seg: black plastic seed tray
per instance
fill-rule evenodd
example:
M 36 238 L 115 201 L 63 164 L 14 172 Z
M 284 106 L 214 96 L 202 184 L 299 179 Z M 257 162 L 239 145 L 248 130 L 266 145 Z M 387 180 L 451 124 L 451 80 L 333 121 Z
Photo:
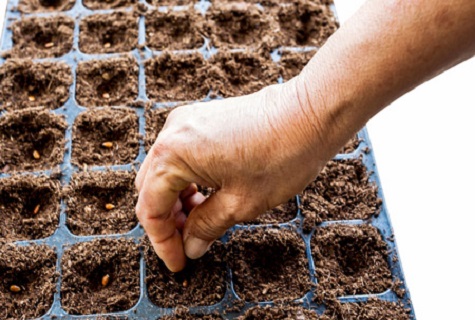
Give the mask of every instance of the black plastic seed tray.
M 117 8 L 93 10 L 84 5 L 81 0 L 61 1 L 29 1 L 39 4 L 40 10 L 24 13 L 18 10 L 19 0 L 9 0 L 7 9 L 1 47 L 3 55 L 0 59 L 0 69 L 12 58 L 9 52 L 15 52 L 15 46 L 19 39 L 15 39 L 11 28 L 18 21 L 34 17 L 41 19 L 60 16 L 68 18 L 73 22 L 72 33 L 72 43 L 64 45 L 64 53 L 49 54 L 47 50 L 58 44 L 48 42 L 41 44 L 38 50 L 44 53 L 41 57 L 32 59 L 37 63 L 52 62 L 64 62 L 69 66 L 72 78 L 66 100 L 51 108 L 52 103 L 45 106 L 49 113 L 62 116 L 66 119 L 64 156 L 57 167 L 44 169 L 20 170 L 20 174 L 55 176 L 59 174 L 62 187 L 68 186 L 74 173 L 85 171 L 135 171 L 146 156 L 146 115 L 150 111 L 147 87 L 151 79 L 146 76 L 145 64 L 149 59 L 162 55 L 162 51 L 154 50 L 147 46 L 146 39 L 147 32 L 146 11 L 157 10 L 161 12 L 171 10 L 179 12 L 196 11 L 198 15 L 203 15 L 217 5 L 217 1 L 195 1 L 191 7 L 181 6 L 155 7 L 144 0 L 130 1 L 94 1 L 106 7 L 110 4 Z M 78 166 L 72 161 L 73 135 L 73 126 L 79 114 L 91 109 L 102 110 L 103 106 L 82 105 L 78 104 L 78 95 L 87 95 L 76 90 L 78 82 L 78 65 L 85 62 L 95 60 L 105 61 L 115 57 L 128 57 L 138 69 L 132 76 L 136 92 L 132 102 L 128 101 L 124 103 L 108 100 L 112 106 L 120 105 L 136 114 L 138 121 L 138 150 L 136 158 L 121 164 Z M 140 252 L 140 289 L 138 302 L 130 309 L 108 314 L 69 315 L 62 306 L 61 293 L 62 274 L 61 263 L 65 249 L 75 244 L 88 242 L 97 238 L 130 239 L 139 244 L 144 234 L 143 229 L 138 225 L 121 234 L 99 235 L 74 235 L 67 224 L 67 200 L 63 197 L 59 204 L 60 212 L 57 228 L 51 236 L 35 240 L 19 240 L 14 243 L 19 246 L 29 246 L 33 244 L 43 244 L 53 248 L 57 255 L 56 269 L 59 275 L 56 285 L 56 292 L 50 309 L 40 319 L 91 319 L 101 317 L 140 319 L 155 319 L 165 315 L 173 315 L 175 309 L 156 305 L 149 299 L 146 282 L 146 264 L 143 252 Z M 381 292 L 374 292 L 370 294 L 344 295 L 338 298 L 342 303 L 359 302 L 364 303 L 370 298 L 377 298 L 384 301 L 400 301 L 410 310 L 410 317 L 415 318 L 398 255 L 388 214 L 383 200 L 379 213 L 373 212 L 368 219 L 329 221 L 320 223 L 309 232 L 304 227 L 304 217 L 300 208 L 295 213 L 295 218 L 288 222 L 279 224 L 278 228 L 295 230 L 303 240 L 308 261 L 308 277 L 316 285 L 319 281 L 311 248 L 311 241 L 316 229 L 336 224 L 351 225 L 371 225 L 377 228 L 388 248 L 387 261 L 394 285 Z M 89 54 L 80 51 L 80 22 L 92 14 L 112 14 L 118 11 L 133 13 L 136 20 L 136 42 L 130 51 L 117 53 Z M 243 302 L 234 289 L 232 270 L 228 267 L 226 285 L 226 292 L 220 303 L 208 306 L 190 307 L 190 314 L 205 314 L 218 313 L 228 320 L 241 315 L 248 309 L 257 305 L 274 305 L 271 301 L 251 302 Z M 369 175 L 369 180 L 377 186 L 377 196 L 384 200 L 367 131 L 363 129 L 358 135 L 360 142 L 354 151 L 336 156 L 335 160 L 340 161 L 346 159 L 361 159 Z M 199 48 L 172 51 L 172 55 L 182 56 L 198 53 L 207 61 L 220 52 L 225 45 L 226 39 L 214 42 L 214 34 L 209 34 Z M 303 55 L 308 52 L 319 48 L 315 46 L 274 47 L 266 53 L 276 66 L 280 65 L 282 52 L 293 52 Z M 314 292 L 310 290 L 295 301 L 319 314 L 323 313 L 328 306 L 316 302 Z M 151 110 L 183 104 L 187 98 L 175 100 L 171 96 L 152 101 Z M 226 243 L 233 232 L 241 229 L 272 228 L 276 225 L 237 225 L 221 240 Z M 220 93 L 211 89 L 205 97 L 201 97 L 198 101 L 206 101 L 221 98 Z M 5 117 L 22 109 L 8 106 L 0 114 L 0 118 Z M 6 179 L 13 174 L 5 168 L 0 168 L 0 179 Z M 14 54 L 28 60 L 29 51 L 23 48 Z M 270 15 L 271 9 L 258 4 L 257 9 Z M 238 52 L 247 46 L 232 45 L 231 49 Z M 333 4 L 328 6 L 329 10 L 336 16 Z M 67 9 L 64 11 L 55 11 L 55 6 Z M 282 74 L 275 82 L 283 82 Z M 31 46 L 37 45 L 33 36 Z M 297 196 L 296 200 L 299 205 L 301 199 Z M 53 42 L 57 35 L 50 36 Z M 9 101 L 3 101 L 4 108 Z M 45 8 L 41 4 L 48 3 Z M 106 48 L 115 44 L 107 44 Z M 237 304 L 237 308 L 229 309 Z

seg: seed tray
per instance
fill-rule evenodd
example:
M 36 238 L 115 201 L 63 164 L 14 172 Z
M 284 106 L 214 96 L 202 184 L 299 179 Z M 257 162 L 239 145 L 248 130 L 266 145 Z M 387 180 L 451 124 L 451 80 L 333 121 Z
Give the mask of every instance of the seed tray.
M 83 172 L 127 171 L 131 175 L 137 170 L 153 140 L 163 124 L 167 112 L 160 112 L 192 101 L 205 101 L 257 90 L 265 85 L 282 82 L 293 76 L 281 67 L 296 65 L 300 68 L 337 25 L 334 5 L 325 1 L 321 7 L 327 15 L 311 21 L 320 21 L 317 30 L 305 28 L 310 33 L 296 41 L 292 40 L 289 31 L 277 34 L 286 37 L 281 46 L 269 30 L 263 30 L 263 39 L 240 39 L 214 33 L 203 17 L 224 10 L 217 1 L 166 1 L 167 6 L 155 7 L 156 1 L 137 0 L 108 2 L 72 0 L 50 1 L 50 6 L 42 9 L 41 1 L 9 0 L 2 37 L 0 70 L 16 56 L 26 58 L 29 63 L 56 63 L 63 74 L 65 65 L 70 69 L 69 74 L 54 80 L 58 87 L 58 99 L 52 101 L 45 97 L 35 98 L 37 88 L 20 94 L 20 102 L 12 98 L 12 93 L 0 93 L 0 120 L 22 112 L 31 112 L 31 107 L 43 107 L 52 116 L 63 117 L 67 123 L 64 136 L 59 141 L 58 147 L 64 151 L 59 166 L 49 167 L 28 164 L 18 173 L 22 175 L 45 176 L 59 181 L 61 188 L 67 190 L 74 176 Z M 19 247 L 30 247 L 35 244 L 53 249 L 57 258 L 55 267 L 58 273 L 53 301 L 50 308 L 40 319 L 153 319 L 174 314 L 177 309 L 154 304 L 148 294 L 146 251 L 142 245 L 144 231 L 137 223 L 132 222 L 132 229 L 120 234 L 103 234 L 75 235 L 68 226 L 68 192 L 63 192 L 59 201 L 59 218 L 54 233 L 46 237 L 29 239 L 20 233 L 11 241 Z M 137 301 L 131 308 L 102 314 L 68 314 L 62 300 L 65 296 L 61 286 L 70 274 L 65 276 L 61 261 L 71 248 L 87 244 L 102 239 L 120 239 L 121 243 L 135 243 L 140 252 Z M 318 262 L 314 260 L 313 244 L 316 232 L 337 225 L 375 227 L 387 249 L 386 259 L 391 284 L 381 290 L 359 293 L 340 292 L 336 297 L 342 304 L 355 302 L 364 304 L 374 298 L 389 302 L 400 302 L 407 308 L 411 319 L 415 317 L 399 259 L 391 225 L 384 201 L 368 220 L 325 221 L 310 225 L 301 210 L 301 198 L 297 195 L 294 200 L 295 215 L 284 221 L 274 221 L 266 215 L 265 219 L 233 227 L 220 241 L 228 246 L 235 235 L 250 232 L 278 232 L 282 229 L 296 234 L 302 245 L 306 260 L 304 264 L 310 285 L 294 301 L 312 312 L 322 314 L 330 307 L 319 295 Z M 75 142 L 77 121 L 85 112 L 100 113 L 132 114 L 136 127 L 130 134 L 137 140 L 132 148 L 137 151 L 135 158 L 108 155 L 109 150 L 97 149 L 93 159 L 79 161 L 72 150 L 84 146 Z M 85 53 L 81 51 L 81 24 L 95 14 L 127 17 L 127 24 L 135 17 L 137 29 L 126 33 L 137 39 L 127 39 L 127 46 L 119 47 L 128 52 L 115 52 L 116 40 L 100 32 L 105 50 L 100 49 L 100 40 L 91 48 L 98 53 Z M 235 272 L 227 263 L 224 295 L 215 304 L 202 306 L 186 306 L 193 315 L 220 314 L 227 319 L 235 318 L 256 306 L 274 306 L 280 303 L 265 298 L 268 289 L 255 301 L 246 301 L 236 292 Z M 153 37 L 147 27 L 147 18 L 162 16 L 169 17 L 174 14 L 183 22 L 183 16 L 194 15 L 203 44 L 196 38 L 188 39 L 183 50 L 167 37 L 162 44 L 148 46 L 147 37 Z M 70 44 L 62 43 L 60 50 L 54 49 L 57 35 L 52 35 L 35 50 L 30 47 L 38 37 L 23 45 L 31 48 L 18 50 L 14 46 L 22 40 L 14 38 L 15 22 L 31 19 L 55 19 L 59 16 L 64 17 L 61 21 L 73 21 L 73 27 L 58 27 L 63 37 L 71 31 Z M 235 88 L 239 83 L 232 82 L 233 75 L 228 74 L 223 77 L 223 65 L 227 65 L 234 53 L 256 54 L 266 62 L 267 82 L 261 82 L 250 88 Z M 365 128 L 333 160 L 360 159 L 379 198 L 384 199 L 369 138 Z M 257 1 L 249 1 L 243 7 L 253 5 L 252 10 L 238 8 L 243 16 L 248 12 L 265 18 L 261 27 L 278 25 L 276 17 L 285 16 L 287 4 L 279 5 L 277 1 L 267 1 L 254 5 Z M 158 94 L 151 93 L 148 88 L 161 77 L 163 86 L 176 81 L 203 80 L 200 96 L 187 96 L 184 91 L 171 94 L 166 90 Z M 168 74 L 180 58 L 186 62 L 188 57 L 198 57 L 204 68 L 186 75 Z M 110 81 L 115 71 L 114 59 L 131 61 L 131 67 L 122 68 L 115 82 L 127 78 L 128 92 L 117 92 L 122 86 Z M 99 64 L 98 71 L 85 81 L 80 77 L 80 66 L 85 63 Z M 165 68 L 161 73 L 147 73 L 147 61 L 162 61 L 165 57 Z M 14 175 L 1 161 L 0 179 L 7 179 Z M 90 135 L 83 143 L 107 138 Z M 98 84 L 96 91 L 86 87 L 89 81 Z M 31 77 L 17 82 L 17 86 L 24 87 Z M 165 19 L 164 25 L 170 28 L 175 27 L 170 21 Z M 27 202 L 28 210 L 36 211 L 34 204 Z M 165 52 L 157 49 L 167 48 L 172 44 L 173 51 Z M 313 10 L 306 5 L 295 10 Z M 94 38 L 92 28 L 87 36 Z M 0 237 L 0 244 L 9 241 Z M 176 29 L 167 34 L 172 38 Z M 113 122 L 119 117 L 112 117 L 107 118 Z M 114 139 L 113 129 L 109 136 Z M 27 122 L 22 125 L 29 130 Z

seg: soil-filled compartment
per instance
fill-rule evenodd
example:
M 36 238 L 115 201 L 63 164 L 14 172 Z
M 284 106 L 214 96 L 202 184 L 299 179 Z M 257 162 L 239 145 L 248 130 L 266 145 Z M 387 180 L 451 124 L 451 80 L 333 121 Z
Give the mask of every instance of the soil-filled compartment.
M 79 44 L 79 49 L 85 53 L 108 53 L 127 52 L 132 50 L 137 46 L 138 40 L 138 16 L 134 13 L 118 11 L 110 14 L 95 14 L 82 19 L 80 23 Z
M 244 48 L 258 45 L 263 42 L 268 42 L 272 36 L 272 30 L 276 29 L 273 22 L 275 22 L 272 18 L 264 9 L 253 4 L 241 2 L 236 3 L 214 4 L 208 12 L 206 18 L 209 22 L 207 25 L 208 33 L 210 34 L 211 44 L 215 47 L 219 48 L 223 47 L 232 48 Z
M 253 52 L 248 51 L 242 52 L 220 51 L 211 58 L 211 64 L 215 65 L 219 67 L 219 74 L 218 78 L 213 79 L 213 89 L 216 93 L 225 97 L 237 96 L 249 94 L 257 91 L 269 85 L 278 83 L 279 73 L 279 69 L 276 64 L 272 61 L 270 55 L 255 51 Z
M 63 117 L 58 115 L 53 114 L 46 110 L 41 108 L 28 108 L 0 116 L 0 172 L 7 173 L 17 171 L 47 170 L 59 165 L 63 161 L 63 157 L 65 142 L 65 133 L 67 124 Z
M 35 17 L 25 18 L 15 21 L 11 26 L 12 33 L 13 47 L 10 53 L 13 58 L 44 58 L 59 57 L 71 51 L 73 42 L 74 19 L 64 16 L 53 16 L 51 17 Z
M 194 314 L 190 313 L 189 308 L 181 306 L 177 307 L 172 316 L 166 316 L 159 319 L 166 320 L 223 320 L 223 318 L 218 314 Z
M 199 1 L 200 0 L 146 0 L 147 3 L 154 6 L 180 6 L 193 4 Z
M 330 319 L 339 320 L 374 320 L 379 319 L 402 320 L 408 320 L 412 319 L 410 315 L 410 309 L 406 309 L 401 302 L 393 302 L 380 300 L 376 298 L 369 298 L 367 302 L 353 303 L 342 303 L 336 300 L 330 302 L 327 306 L 325 313 Z
M 58 275 L 56 271 L 56 254 L 52 248 L 41 245 L 17 246 L 10 243 L 0 243 L 0 307 L 2 319 L 10 320 L 38 318 L 47 313 L 53 303 L 54 294 L 56 290 L 56 283 Z
M 316 54 L 317 50 L 312 50 L 303 52 L 293 51 L 281 51 L 281 58 L 279 62 L 282 67 L 282 77 L 285 82 L 299 75 L 303 69 L 315 54 Z
M 0 67 L 0 102 L 1 106 L 0 109 L 13 110 L 42 106 L 48 109 L 55 109 L 60 107 L 66 102 L 69 97 L 69 89 L 73 81 L 70 67 L 66 64 L 62 62 L 48 62 L 36 63 L 28 59 L 10 59 Z
M 118 238 L 120 239 L 97 239 L 87 242 L 76 244 L 65 249 L 61 263 L 62 274 L 61 295 L 62 306 L 69 314 L 78 315 L 106 313 L 124 311 L 133 307 L 138 301 L 140 293 L 140 267 L 139 263 L 140 255 L 138 246 L 130 239 Z
M 378 196 L 378 189 L 377 185 L 369 180 L 370 174 L 361 159 L 348 159 L 344 160 L 333 160 L 329 161 L 314 181 L 308 185 L 300 196 L 302 214 L 304 217 L 305 229 L 308 231 L 317 224 L 323 221 L 366 219 L 378 215 L 381 209 L 382 200 Z
M 133 109 L 118 108 L 105 108 L 88 110 L 80 114 L 76 119 L 73 128 L 72 155 L 72 163 L 81 167 L 85 164 L 98 166 L 101 165 L 115 165 L 132 163 L 136 158 L 138 154 L 139 148 L 138 118 Z
M 165 124 L 167 118 L 170 113 L 174 108 L 170 107 L 163 107 L 165 108 L 160 108 L 152 110 L 146 113 L 146 127 L 145 148 L 146 152 L 148 152 L 156 140 L 158 135 L 162 129 Z
M 66 11 L 71 9 L 74 5 L 76 1 L 74 0 L 19 0 L 18 10 L 23 13 L 43 12 L 60 11 Z
M 366 294 L 375 294 L 383 292 L 391 287 L 392 278 L 388 263 L 388 248 L 377 228 L 370 225 L 350 225 L 334 224 L 324 227 L 317 228 L 311 240 L 311 247 L 318 283 L 316 290 L 316 299 L 320 302 L 324 300 L 347 295 Z
M 79 63 L 77 69 L 76 98 L 77 102 L 82 106 L 87 107 L 110 106 L 123 105 L 131 103 L 135 100 L 138 94 L 138 66 L 135 60 L 132 56 L 125 56 L 121 57 L 102 60 L 92 60 Z
M 184 270 L 177 273 L 173 273 L 169 271 L 162 260 L 158 257 L 150 243 L 147 237 L 143 241 L 145 254 L 146 268 L 146 283 L 150 300 L 159 307 L 172 308 L 182 305 L 189 306 L 208 306 L 213 305 L 221 301 L 224 297 L 227 288 L 226 281 L 226 270 L 224 246 L 221 242 L 216 241 L 202 258 L 195 260 L 188 260 Z
M 296 202 L 296 198 L 292 198 L 287 202 L 280 205 L 272 209 L 268 210 L 264 213 L 260 215 L 255 219 L 251 221 L 244 223 L 247 224 L 272 224 L 287 223 L 296 218 L 298 210 L 297 204 Z
M 323 317 L 319 317 L 316 312 L 299 306 L 279 305 L 277 306 L 258 306 L 248 309 L 245 314 L 237 318 L 239 320 L 291 320 L 295 319 L 310 320 L 330 320 Z
M 128 7 L 136 4 L 140 1 L 136 0 L 105 0 L 107 1 L 101 0 L 82 0 L 84 6 L 88 8 L 93 10 L 104 9 L 111 9 Z
M 290 4 L 283 4 L 271 10 L 275 16 L 279 26 L 279 35 L 275 37 L 279 45 L 286 46 L 320 46 L 338 29 L 338 24 L 330 8 L 326 5 L 306 0 L 297 0 Z
M 256 228 L 252 229 L 243 229 L 235 231 L 227 244 L 227 260 L 232 272 L 235 293 L 244 301 L 257 302 L 279 300 L 293 300 L 303 297 L 311 288 L 309 271 L 304 242 L 296 232 L 289 229 L 280 228 Z
M 73 175 L 68 187 L 64 189 L 67 207 L 67 225 L 73 234 L 78 235 L 91 235 L 120 234 L 125 233 L 133 229 L 138 223 L 135 213 L 135 204 L 137 200 L 137 196 L 134 185 L 135 173 L 123 171 L 95 171 L 91 172 L 83 172 Z
M 147 46 L 154 50 L 181 50 L 198 49 L 204 45 L 203 17 L 190 6 L 189 10 L 176 11 L 172 10 L 164 12 L 156 10 L 150 11 L 146 16 L 146 34 Z
M 184 54 L 173 54 L 169 52 L 165 52 L 145 62 L 147 94 L 150 99 L 157 102 L 178 101 L 186 101 L 201 100 L 205 98 L 210 91 L 209 78 L 210 66 L 200 53 Z
M 59 218 L 60 192 L 60 185 L 58 180 L 49 178 L 45 176 L 21 175 L 14 175 L 7 178 L 0 179 L 0 240 L 4 239 L 8 241 L 27 240 L 33 240 L 47 237 L 52 235 L 58 226 Z

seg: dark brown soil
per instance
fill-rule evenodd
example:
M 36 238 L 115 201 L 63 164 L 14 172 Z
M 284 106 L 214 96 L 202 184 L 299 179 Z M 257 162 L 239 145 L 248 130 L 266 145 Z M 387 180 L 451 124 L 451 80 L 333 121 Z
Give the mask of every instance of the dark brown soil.
M 305 230 L 309 230 L 322 221 L 341 220 L 367 219 L 374 215 L 379 214 L 382 201 L 377 194 L 378 190 L 377 185 L 369 181 L 369 174 L 364 164 L 358 159 L 350 159 L 346 160 L 333 160 L 328 162 L 319 175 L 312 183 L 310 183 L 300 196 L 302 213 L 305 219 Z
M 172 6 L 187 5 L 192 4 L 196 2 L 195 0 L 146 0 L 147 2 L 148 3 L 155 6 Z
M 135 205 L 137 196 L 134 185 L 135 173 L 120 171 L 114 171 L 100 172 L 96 171 L 94 172 L 84 172 L 74 175 L 65 193 L 67 205 L 67 224 L 72 233 L 78 235 L 89 235 L 112 234 L 126 233 L 136 226 L 138 222 L 135 213 Z
M 245 95 L 258 91 L 266 86 L 277 83 L 279 76 L 279 68 L 272 61 L 269 56 L 263 57 L 262 53 L 254 52 L 237 52 L 221 51 L 211 58 L 211 63 L 220 67 L 220 74 L 218 78 L 214 80 L 213 89 L 219 94 L 225 97 Z
M 306 0 L 298 0 L 291 4 L 279 6 L 273 10 L 273 14 L 276 18 L 279 26 L 279 34 L 276 38 L 279 45 L 288 46 L 320 46 L 338 29 L 338 24 L 332 12 L 328 6 Z
M 379 300 L 380 299 L 371 298 L 365 303 L 337 303 L 329 307 L 325 313 L 332 319 L 339 320 L 375 320 L 379 319 L 402 320 L 410 320 L 410 310 L 406 310 L 402 304 L 398 302 L 391 302 Z
M 311 241 L 312 250 L 318 282 L 316 292 L 317 302 L 345 295 L 380 293 L 390 288 L 392 283 L 387 258 L 387 246 L 377 229 L 369 225 L 340 225 L 336 224 L 317 229 Z
M 226 291 L 226 271 L 224 246 L 218 241 L 214 243 L 210 249 L 202 258 L 195 260 L 188 260 L 185 270 L 178 273 L 171 273 L 162 261 L 158 257 L 147 238 L 144 243 L 147 272 L 146 282 L 149 296 L 152 302 L 158 306 L 170 308 L 182 305 L 191 306 L 207 306 L 215 304 L 222 300 Z
M 284 81 L 287 81 L 300 74 L 300 73 L 307 64 L 316 53 L 316 50 L 310 50 L 312 51 L 300 52 L 286 51 L 282 52 L 282 56 L 280 62 L 282 69 L 282 76 Z
M 18 7 L 19 11 L 23 13 L 41 12 L 56 11 L 64 11 L 68 10 L 72 8 L 76 1 L 74 0 L 20 0 Z
M 273 24 L 274 20 L 262 9 L 252 4 L 242 2 L 226 4 L 214 4 L 207 13 L 208 26 L 212 45 L 219 48 L 223 47 L 234 48 L 242 48 L 250 46 L 257 46 L 262 42 L 270 41 L 272 34 L 272 30 L 276 28 Z
M 296 218 L 297 212 L 297 206 L 296 199 L 294 198 L 285 203 L 280 205 L 273 209 L 267 211 L 263 214 L 258 217 L 254 220 L 244 224 L 272 224 L 285 223 L 290 221 Z
M 30 60 L 24 60 L 10 59 L 0 67 L 0 102 L 3 109 L 12 110 L 42 106 L 49 109 L 55 109 L 61 107 L 67 100 L 69 96 L 69 89 L 72 83 L 72 76 L 70 67 L 64 63 L 60 62 L 51 62 L 35 63 Z
M 133 162 L 138 155 L 139 147 L 138 118 L 136 114 L 133 110 L 124 108 L 105 108 L 101 109 L 92 109 L 82 113 L 76 119 L 73 128 L 72 157 L 72 163 L 78 166 L 89 165 L 110 165 L 127 164 Z M 109 146 L 105 145 L 109 142 Z
M 165 51 L 164 53 L 145 62 L 147 81 L 147 94 L 150 99 L 158 102 L 173 101 L 184 101 L 201 100 L 205 98 L 210 89 L 208 75 L 209 69 L 209 65 L 200 53 L 175 55 Z
M 237 318 L 239 320 L 313 320 L 324 319 L 320 317 L 313 311 L 296 306 L 259 306 L 248 309 L 244 315 Z
M 138 247 L 132 240 L 122 239 L 97 239 L 92 241 L 78 244 L 66 249 L 61 262 L 62 274 L 61 296 L 62 306 L 69 314 L 91 314 L 124 311 L 133 307 L 138 301 L 140 293 L 140 281 L 139 263 L 140 255 Z M 104 282 L 105 276 L 109 276 L 109 280 Z
M 153 110 L 149 111 L 146 115 L 146 128 L 145 149 L 147 153 L 154 143 L 158 135 L 162 129 L 170 112 L 174 109 L 172 108 L 160 108 Z
M 6 114 L 0 117 L 0 172 L 43 170 L 50 169 L 58 165 L 62 162 L 65 142 L 65 132 L 67 125 L 62 116 L 55 115 L 41 108 L 29 108 Z
M 96 10 L 99 9 L 109 9 L 125 7 L 134 5 L 134 4 L 138 3 L 138 0 L 83 0 L 83 2 L 84 6 L 90 9 Z
M 206 197 L 208 197 L 215 193 L 217 191 L 214 188 L 198 185 L 198 191 L 204 195 Z
M 79 63 L 77 71 L 76 99 L 79 104 L 86 107 L 107 106 L 125 105 L 133 102 L 136 98 L 138 94 L 138 68 L 137 64 L 132 56 L 125 56 L 125 57 L 105 59 L 106 60 L 93 60 Z
M 175 314 L 172 316 L 166 316 L 159 319 L 166 320 L 193 320 L 197 319 L 202 320 L 220 320 L 224 319 L 219 315 L 217 314 L 204 315 L 200 314 L 192 314 L 190 313 L 188 308 L 184 307 L 179 307 L 175 310 Z
M 40 17 L 24 18 L 15 22 L 11 25 L 12 33 L 13 47 L 11 51 L 11 56 L 15 58 L 38 58 L 59 57 L 71 51 L 73 42 L 74 19 L 63 16 L 54 16 L 52 17 Z
M 358 138 L 358 136 L 354 136 L 339 152 L 341 154 L 346 154 L 354 152 L 358 147 L 360 144 L 362 140 L 363 139 Z
M 296 232 L 287 229 L 267 228 L 258 228 L 253 230 L 237 230 L 232 236 L 227 246 L 227 260 L 231 269 L 234 283 L 234 289 L 241 299 L 253 302 L 279 300 L 292 300 L 300 298 L 310 290 L 310 277 L 304 242 Z
M 133 50 L 137 46 L 138 40 L 138 17 L 133 13 L 119 11 L 109 14 L 98 14 L 89 16 L 81 20 L 80 27 L 79 47 L 82 52 L 87 53 L 102 53 L 125 52 Z
M 148 47 L 155 50 L 173 50 L 196 49 L 202 47 L 204 43 L 203 24 L 203 17 L 192 9 L 185 11 L 172 11 L 162 12 L 155 10 L 147 14 L 146 19 L 146 23 L 147 29 L 146 34 Z
M 45 314 L 51 308 L 53 301 L 53 296 L 56 290 L 57 273 L 55 268 L 56 264 L 56 255 L 52 248 L 45 246 L 31 245 L 24 247 L 16 246 L 12 244 L 0 244 L 0 307 L 2 319 L 9 320 L 37 318 Z M 11 292 L 11 286 L 16 286 L 20 288 L 20 292 Z
M 13 175 L 12 177 L 0 179 L 0 222 L 0 239 L 5 239 L 9 241 L 24 240 L 31 240 L 45 238 L 52 235 L 57 228 L 59 219 L 60 189 L 59 181 L 48 178 L 43 176 L 37 177 L 29 175 Z

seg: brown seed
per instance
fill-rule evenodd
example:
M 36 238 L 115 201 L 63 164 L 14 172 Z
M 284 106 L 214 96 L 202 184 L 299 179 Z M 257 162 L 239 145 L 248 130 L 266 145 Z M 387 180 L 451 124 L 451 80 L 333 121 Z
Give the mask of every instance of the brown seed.
M 104 48 L 110 48 L 111 46 L 112 45 L 108 42 L 104 44 Z
M 104 73 L 101 75 L 104 80 L 110 80 L 111 78 L 110 74 L 106 72 L 107 73 Z
M 32 91 L 36 88 L 32 85 L 29 85 L 28 88 L 29 91 Z
M 108 275 L 103 276 L 101 280 L 101 283 L 103 287 L 105 287 L 109 284 L 110 278 L 111 277 L 107 274 Z
M 21 290 L 21 288 L 19 286 L 15 285 L 11 285 L 10 287 L 10 291 L 16 293 L 20 292 Z
M 184 288 L 185 286 L 185 289 L 188 285 L 188 281 L 186 280 L 184 280 L 182 284 Z
M 33 158 L 38 160 L 39 159 L 41 158 L 40 153 L 36 150 L 34 150 L 33 153 Z
M 40 207 L 39 203 L 38 205 L 36 205 L 33 211 L 34 216 L 35 215 L 38 214 Z
M 109 203 L 105 205 L 105 208 L 108 210 L 113 210 L 115 207 L 116 206 L 110 203 Z
M 111 148 L 113 147 L 113 143 L 111 142 L 104 142 L 100 145 L 103 147 L 107 148 Z
M 53 42 L 51 42 L 44 44 L 44 47 L 47 48 L 51 48 L 55 45 L 54 44 Z
M 103 95 L 102 93 L 102 97 L 105 99 L 109 99 L 110 97 L 110 95 L 108 93 L 104 93 Z
M 36 100 L 35 96 L 30 96 L 28 97 L 29 101 L 34 102 Z

